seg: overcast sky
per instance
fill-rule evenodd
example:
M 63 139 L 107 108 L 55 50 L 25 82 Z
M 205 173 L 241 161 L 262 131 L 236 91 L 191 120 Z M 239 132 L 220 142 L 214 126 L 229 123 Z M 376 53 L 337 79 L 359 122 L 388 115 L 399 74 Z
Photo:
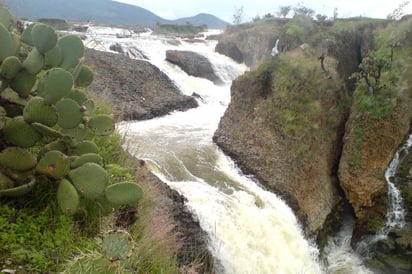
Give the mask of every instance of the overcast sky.
M 172 0 L 114 0 L 116 1 L 136 5 L 149 10 L 154 13 L 166 19 L 174 19 L 193 16 L 199 13 L 207 13 L 212 14 L 230 23 L 233 21 L 233 15 L 236 9 L 243 7 L 243 11 L 245 21 L 249 21 L 257 15 L 262 16 L 268 13 L 275 14 L 279 10 L 279 6 L 284 6 L 288 5 L 295 6 L 299 3 L 303 3 L 304 6 L 315 10 L 316 14 L 322 14 L 332 18 L 335 7 L 337 9 L 339 17 L 346 17 L 361 16 L 379 18 L 384 18 L 406 0 L 315 0 L 310 1 L 288 0 L 278 0 L 274 1 L 268 0 Z M 404 9 L 407 14 L 412 14 L 412 4 L 410 4 Z

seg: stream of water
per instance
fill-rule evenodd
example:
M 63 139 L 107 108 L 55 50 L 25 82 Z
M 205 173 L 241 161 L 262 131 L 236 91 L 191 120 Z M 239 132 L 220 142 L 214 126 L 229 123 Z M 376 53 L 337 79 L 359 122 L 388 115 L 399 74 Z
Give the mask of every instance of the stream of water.
M 194 91 L 203 98 L 199 102 L 200 107 L 183 112 L 176 112 L 166 116 L 146 121 L 120 123 L 117 128 L 126 138 L 125 148 L 137 157 L 146 161 L 154 173 L 162 180 L 187 198 L 187 206 L 197 217 L 203 230 L 207 232 L 210 239 L 209 246 L 220 267 L 216 269 L 217 273 L 239 274 L 314 273 L 372 273 L 362 265 L 362 260 L 352 249 L 349 244 L 353 226 L 353 220 L 347 221 L 340 234 L 330 240 L 325 250 L 324 260 L 320 261 L 318 248 L 305 237 L 293 212 L 278 196 L 261 188 L 254 179 L 243 175 L 230 158 L 225 155 L 212 141 L 213 134 L 230 100 L 230 89 L 231 81 L 248 69 L 244 66 L 214 52 L 216 42 L 204 40 L 193 43 L 174 38 L 154 36 L 150 33 L 136 34 L 121 29 L 94 27 L 89 29 L 87 46 L 108 52 L 111 44 L 119 43 L 125 51 L 141 53 L 170 77 L 174 81 L 184 94 L 191 95 Z M 165 51 L 169 49 L 194 51 L 207 57 L 212 63 L 216 72 L 225 84 L 218 86 L 207 80 L 189 76 L 176 66 L 165 61 Z M 128 38 L 119 38 L 119 33 Z

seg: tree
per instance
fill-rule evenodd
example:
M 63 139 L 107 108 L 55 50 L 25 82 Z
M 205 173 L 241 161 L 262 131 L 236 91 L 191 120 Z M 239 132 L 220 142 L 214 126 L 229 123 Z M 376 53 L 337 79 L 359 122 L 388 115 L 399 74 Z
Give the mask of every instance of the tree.
M 401 3 L 392 13 L 387 16 L 387 18 L 393 20 L 397 20 L 401 18 L 404 14 L 404 8 L 410 4 L 410 1 L 405 1 Z
M 240 8 L 236 8 L 235 6 L 235 10 L 233 16 L 233 24 L 235 25 L 239 25 L 243 20 L 244 13 L 244 9 L 242 5 Z
M 374 51 L 370 51 L 367 56 L 363 58 L 362 62 L 359 66 L 360 72 L 354 74 L 350 77 L 360 80 L 364 80 L 367 85 L 370 94 L 375 95 L 381 89 L 385 86 L 381 84 L 380 78 L 385 70 L 389 70 L 391 67 L 391 61 L 389 57 L 377 54 L 378 53 Z
M 286 18 L 286 17 L 290 12 L 292 8 L 290 5 L 288 6 L 280 6 L 279 8 L 278 15 L 284 18 Z
M 293 10 L 294 10 L 295 15 L 304 15 L 308 17 L 313 17 L 315 13 L 315 11 L 314 10 L 304 6 L 302 4 L 298 4 Z

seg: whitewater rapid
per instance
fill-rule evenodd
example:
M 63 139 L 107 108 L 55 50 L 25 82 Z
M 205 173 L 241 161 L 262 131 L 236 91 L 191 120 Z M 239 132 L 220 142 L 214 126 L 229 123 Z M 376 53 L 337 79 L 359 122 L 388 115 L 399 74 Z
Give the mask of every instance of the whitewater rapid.
M 123 122 L 117 125 L 119 132 L 125 136 L 125 148 L 137 157 L 146 161 L 155 175 L 187 198 L 187 206 L 198 219 L 202 228 L 209 236 L 209 249 L 216 259 L 216 273 L 241 274 L 255 273 L 262 274 L 288 273 L 292 274 L 339 273 L 370 273 L 362 265 L 361 261 L 346 242 L 339 240 L 351 236 L 342 235 L 329 242 L 327 258 L 320 262 L 318 248 L 304 237 L 302 230 L 292 210 L 276 195 L 263 189 L 254 179 L 243 175 L 230 158 L 225 155 L 212 141 L 212 137 L 225 110 L 230 101 L 230 87 L 232 80 L 246 71 L 247 67 L 213 51 L 217 41 L 205 41 L 190 42 L 175 38 L 154 36 L 150 32 L 138 34 L 122 29 L 98 27 L 90 27 L 85 45 L 100 50 L 109 51 L 112 44 L 119 43 L 125 51 L 136 52 L 136 48 L 146 58 L 170 77 L 185 95 L 191 95 L 194 91 L 201 96 L 199 107 L 185 112 L 176 112 L 166 116 L 145 121 Z M 178 67 L 165 61 L 165 53 L 168 49 L 194 51 L 208 58 L 213 65 L 215 71 L 225 84 L 218 86 L 207 80 L 189 76 Z

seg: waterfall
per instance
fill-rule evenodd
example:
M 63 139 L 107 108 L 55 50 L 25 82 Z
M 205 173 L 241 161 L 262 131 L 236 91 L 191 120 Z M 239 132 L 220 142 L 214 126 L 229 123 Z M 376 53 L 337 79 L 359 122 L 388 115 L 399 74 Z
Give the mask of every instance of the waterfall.
M 386 221 L 383 227 L 379 233 L 380 235 L 387 236 L 390 231 L 397 227 L 402 229 L 405 225 L 405 211 L 402 205 L 402 198 L 400 192 L 392 181 L 394 177 L 398 167 L 400 159 L 400 155 L 404 153 L 407 154 L 409 153 L 409 149 L 412 145 L 412 134 L 410 134 L 408 138 L 404 144 L 397 150 L 385 173 L 385 179 L 387 184 L 388 190 L 388 210 L 386 216 Z
M 292 274 L 333 273 L 370 273 L 365 270 L 358 258 L 349 256 L 353 251 L 348 248 L 348 240 L 331 242 L 328 249 L 329 255 L 326 267 L 319 260 L 319 251 L 316 246 L 305 238 L 299 223 L 293 212 L 282 199 L 273 193 L 263 189 L 255 179 L 242 174 L 233 161 L 222 152 L 212 141 L 213 134 L 230 100 L 230 82 L 249 68 L 213 51 L 217 41 L 189 42 L 180 39 L 156 36 L 149 32 L 141 34 L 128 33 L 124 36 L 124 30 L 113 28 L 89 27 L 90 36 L 84 44 L 99 50 L 110 51 L 110 46 L 117 43 L 124 51 L 139 52 L 172 79 L 184 94 L 190 95 L 194 92 L 200 95 L 199 107 L 185 112 L 176 112 L 166 116 L 145 121 L 123 122 L 117 125 L 118 131 L 126 137 L 125 148 L 137 157 L 146 161 L 153 172 L 164 182 L 187 198 L 187 206 L 198 219 L 202 229 L 209 234 L 209 249 L 218 262 L 216 273 L 245 274 L 252 273 L 265 274 L 288 273 Z M 165 51 L 169 49 L 194 51 L 207 57 L 211 62 L 216 72 L 225 84 L 218 86 L 207 80 L 189 76 L 176 66 L 165 61 Z

